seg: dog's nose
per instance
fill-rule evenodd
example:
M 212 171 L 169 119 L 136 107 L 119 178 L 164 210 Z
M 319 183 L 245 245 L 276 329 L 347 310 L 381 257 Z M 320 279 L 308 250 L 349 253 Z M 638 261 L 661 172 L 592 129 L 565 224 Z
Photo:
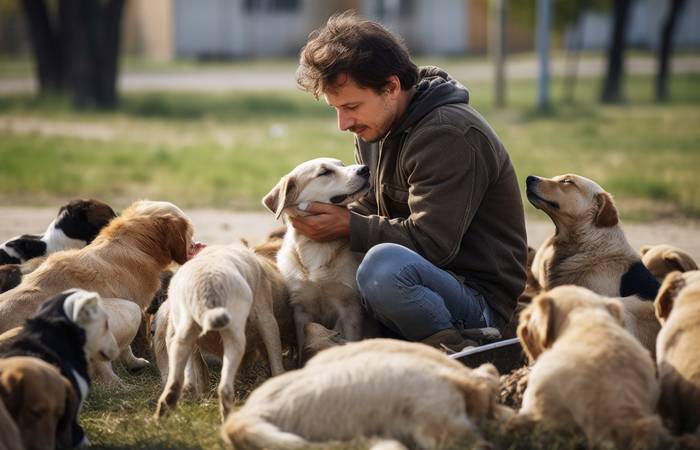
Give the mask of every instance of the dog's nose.
M 539 177 L 533 176 L 531 175 L 526 178 L 526 185 L 529 186 L 535 183 L 539 180 Z
M 366 178 L 369 178 L 370 173 L 369 168 L 368 166 L 364 165 L 358 169 L 357 174 Z

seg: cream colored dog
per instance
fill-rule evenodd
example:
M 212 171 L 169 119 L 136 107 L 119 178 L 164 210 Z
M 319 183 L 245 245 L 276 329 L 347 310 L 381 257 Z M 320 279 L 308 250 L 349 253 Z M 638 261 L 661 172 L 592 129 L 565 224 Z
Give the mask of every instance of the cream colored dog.
M 282 361 L 280 335 L 273 309 L 276 288 L 269 276 L 268 262 L 259 257 L 249 248 L 237 245 L 208 246 L 195 258 L 180 268 L 171 279 L 168 293 L 169 319 L 173 334 L 167 337 L 168 365 L 167 382 L 158 403 L 156 417 L 164 415 L 168 408 L 175 408 L 182 387 L 185 367 L 197 343 L 197 339 L 211 331 L 217 331 L 223 344 L 223 366 L 218 390 L 222 419 L 226 417 L 234 402 L 234 380 L 246 348 L 246 326 L 249 314 L 264 342 L 273 376 L 284 372 Z
M 317 242 L 297 232 L 290 224 L 287 229 L 282 246 L 277 255 L 278 268 L 287 282 L 294 311 L 299 354 L 304 353 L 304 326 L 310 322 L 316 322 L 340 332 L 344 339 L 354 341 L 363 338 L 361 305 L 356 283 L 356 273 L 359 262 L 350 250 L 348 240 L 342 239 L 329 242 Z M 355 200 L 365 193 L 369 187 L 369 169 L 360 165 L 345 166 L 338 160 L 327 158 L 319 158 L 300 164 L 280 181 L 263 199 L 263 204 L 279 218 L 307 214 L 297 205 L 310 202 L 321 202 L 344 206 Z
M 472 370 L 436 350 L 422 344 L 386 339 L 370 339 L 325 350 L 310 360 L 304 368 L 270 379 L 250 395 L 244 406 L 230 415 L 222 429 L 223 437 L 238 449 L 308 448 L 317 443 L 349 440 L 361 437 L 379 437 L 396 441 L 391 448 L 438 448 L 460 439 L 481 439 L 475 423 L 484 417 L 505 416 L 510 410 L 496 404 L 498 373 L 493 365 L 487 364 Z M 381 445 L 393 445 L 386 441 Z
M 573 286 L 562 286 L 538 295 L 521 315 L 518 336 L 527 354 L 535 363 L 530 373 L 519 416 L 515 422 L 537 421 L 550 426 L 572 429 L 578 425 L 583 431 L 592 447 L 611 441 L 619 448 L 632 448 L 636 445 L 653 447 L 664 432 L 660 419 L 654 412 L 659 393 L 654 364 L 648 352 L 623 327 L 622 306 L 618 300 L 602 297 L 584 288 Z
M 692 270 L 698 270 L 697 264 L 689 254 L 676 247 L 668 245 L 644 245 L 640 251 L 642 261 L 652 274 L 659 282 L 663 281 L 666 275 L 674 271 L 686 272 Z
M 661 414 L 670 420 L 673 430 L 678 433 L 693 433 L 700 438 L 700 346 L 700 271 L 690 271 L 685 273 L 675 272 L 668 275 L 663 284 L 655 303 L 657 315 L 663 325 L 657 341 L 657 363 L 662 392 L 659 407 Z

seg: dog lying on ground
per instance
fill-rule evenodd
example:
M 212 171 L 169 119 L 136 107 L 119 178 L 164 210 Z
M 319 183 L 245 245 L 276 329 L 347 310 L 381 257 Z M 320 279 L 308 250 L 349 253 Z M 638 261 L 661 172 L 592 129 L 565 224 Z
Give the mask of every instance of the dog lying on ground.
M 663 282 L 666 275 L 674 271 L 686 272 L 693 270 L 698 270 L 698 266 L 691 256 L 682 250 L 678 248 L 668 245 L 646 245 L 641 248 L 640 253 L 644 264 L 652 274 L 659 282 Z
M 369 339 L 326 350 L 311 359 L 304 368 L 272 378 L 253 392 L 241 408 L 229 415 L 222 429 L 222 436 L 238 449 L 287 448 L 309 448 L 315 444 L 354 439 L 360 437 L 379 437 L 393 440 L 393 448 L 414 448 L 431 449 L 462 439 L 481 440 L 476 424 L 481 418 L 506 415 L 507 409 L 496 404 L 498 373 L 493 365 L 487 364 L 475 369 L 470 369 L 436 350 L 422 344 L 386 339 Z
M 38 450 L 73 447 L 72 432 L 72 425 L 78 412 L 78 398 L 72 385 L 54 366 L 38 358 L 18 356 L 0 360 L 0 406 L 4 406 L 10 418 L 16 425 L 20 439 L 17 449 Z
M 89 390 L 90 380 L 88 373 L 88 358 L 106 361 L 111 361 L 118 356 L 118 348 L 114 336 L 109 330 L 108 318 L 98 294 L 77 289 L 70 289 L 45 301 L 37 313 L 25 323 L 24 328 L 1 357 L 25 356 L 36 357 L 56 366 L 64 377 L 69 380 L 78 397 L 78 407 L 72 421 L 72 430 L 73 446 L 83 445 L 87 442 L 83 430 L 77 423 L 77 416 Z
M 611 441 L 619 448 L 633 448 L 637 445 L 655 448 L 657 441 L 666 435 L 660 419 L 654 412 L 659 393 L 654 364 L 648 352 L 624 329 L 622 306 L 617 299 L 602 297 L 584 288 L 576 286 L 561 286 L 537 296 L 521 315 L 518 336 L 530 360 L 535 362 L 530 372 L 519 416 L 513 423 L 540 422 L 551 427 L 571 429 L 577 426 L 582 429 L 592 447 Z
M 171 279 L 168 295 L 170 326 L 173 332 L 166 338 L 169 365 L 166 385 L 158 403 L 156 417 L 164 415 L 168 409 L 175 407 L 182 387 L 185 367 L 199 336 L 215 331 L 221 338 L 223 350 L 223 366 L 218 390 L 222 420 L 226 417 L 234 402 L 234 381 L 246 349 L 246 327 L 249 317 L 260 334 L 265 347 L 273 376 L 283 373 L 282 352 L 279 328 L 274 313 L 275 296 L 283 293 L 282 283 L 275 283 L 276 276 L 270 262 L 258 256 L 249 248 L 236 245 L 207 246 L 197 257 L 180 268 Z
M 316 322 L 340 332 L 344 339 L 354 341 L 362 339 L 362 309 L 356 284 L 356 273 L 359 263 L 349 248 L 349 240 L 343 239 L 327 242 L 317 242 L 297 232 L 289 222 L 283 243 L 277 255 L 277 264 L 288 286 L 295 319 L 299 356 L 304 352 L 304 327 L 307 323 Z M 282 178 L 279 182 L 263 199 L 263 204 L 278 217 L 282 216 L 286 218 L 306 215 L 304 211 L 296 206 L 304 203 L 319 202 L 345 206 L 363 195 L 369 187 L 369 170 L 366 166 L 356 165 L 346 167 L 338 160 L 327 158 L 318 158 L 301 164 Z
M 83 199 L 81 200 L 73 200 L 60 208 L 56 219 L 52 221 L 43 235 L 22 235 L 11 239 L 0 245 L 0 264 L 21 264 L 35 257 L 44 256 L 62 250 L 82 248 L 91 242 L 105 225 L 116 216 L 115 212 L 106 204 L 94 199 Z
M 655 303 L 657 316 L 663 325 L 657 341 L 657 362 L 662 394 L 659 404 L 660 413 L 669 420 L 673 431 L 677 433 L 693 433 L 700 438 L 700 349 L 697 345 L 700 341 L 700 271 L 691 271 L 686 273 L 674 272 L 668 275 L 663 284 Z

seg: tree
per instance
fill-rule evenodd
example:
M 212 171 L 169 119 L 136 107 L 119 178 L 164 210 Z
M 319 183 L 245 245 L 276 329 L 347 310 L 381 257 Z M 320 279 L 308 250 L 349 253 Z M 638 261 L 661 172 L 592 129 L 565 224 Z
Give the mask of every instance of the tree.
M 668 76 L 669 62 L 672 51 L 672 45 L 673 33 L 676 27 L 677 20 L 686 3 L 686 0 L 671 0 L 669 11 L 661 31 L 661 40 L 657 55 L 658 68 L 657 73 L 655 87 L 656 100 L 660 102 L 667 100 L 669 95 L 668 90 Z
M 628 22 L 631 0 L 615 0 L 613 10 L 613 27 L 610 44 L 608 52 L 608 60 L 607 69 L 601 96 L 601 101 L 605 103 L 617 103 L 623 100 L 621 84 L 624 73 L 625 38 Z
M 124 6 L 124 0 L 59 0 L 55 1 L 35 0 L 22 0 L 24 11 L 35 56 L 37 76 L 40 88 L 40 94 L 44 95 L 58 92 L 68 92 L 77 107 L 97 107 L 110 108 L 117 105 L 117 92 L 116 88 L 119 57 L 120 27 Z

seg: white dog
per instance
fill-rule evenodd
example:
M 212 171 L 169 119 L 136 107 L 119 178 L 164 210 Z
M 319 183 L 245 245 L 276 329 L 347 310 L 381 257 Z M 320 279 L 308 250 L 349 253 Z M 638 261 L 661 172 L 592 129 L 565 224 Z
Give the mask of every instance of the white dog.
M 218 390 L 222 419 L 226 416 L 233 406 L 234 398 L 234 380 L 246 348 L 246 324 L 250 314 L 255 320 L 268 354 L 273 376 L 283 372 L 279 329 L 273 313 L 272 286 L 265 267 L 251 249 L 237 245 L 217 245 L 207 247 L 196 257 L 181 267 L 172 278 L 169 288 L 170 320 L 172 334 L 167 335 L 168 377 L 164 390 L 159 400 L 156 416 L 160 417 L 175 406 L 182 388 L 185 365 L 192 354 L 198 338 L 210 331 L 217 331 L 221 337 L 223 348 L 223 366 Z
M 356 282 L 356 273 L 359 262 L 349 249 L 348 239 L 341 239 L 329 242 L 317 242 L 297 232 L 292 226 L 288 225 L 277 259 L 279 269 L 287 283 L 294 312 L 299 354 L 304 354 L 304 328 L 307 323 L 316 322 L 340 332 L 343 339 L 354 341 L 362 339 L 362 310 Z M 263 199 L 263 204 L 278 217 L 283 216 L 298 216 L 307 214 L 297 205 L 310 202 L 320 202 L 344 206 L 357 199 L 369 189 L 369 169 L 363 165 L 344 166 L 340 161 L 328 158 L 318 158 L 301 164 L 284 176 L 274 188 Z

